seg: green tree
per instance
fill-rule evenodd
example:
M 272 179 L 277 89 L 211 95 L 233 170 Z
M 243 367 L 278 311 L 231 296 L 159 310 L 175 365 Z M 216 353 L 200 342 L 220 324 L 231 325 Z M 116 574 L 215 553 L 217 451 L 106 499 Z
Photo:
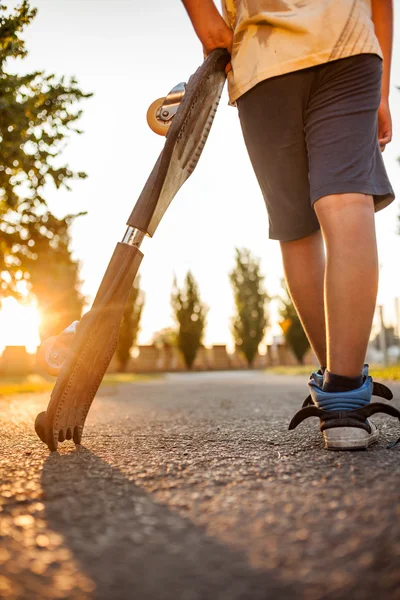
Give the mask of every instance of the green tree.
M 269 299 L 264 288 L 264 278 L 260 272 L 260 261 L 251 255 L 250 250 L 236 248 L 235 267 L 229 275 L 234 294 L 236 313 L 232 320 L 232 333 L 236 347 L 244 356 L 250 366 L 252 365 L 260 343 L 264 336 L 267 325 L 266 303 Z
M 82 112 L 76 109 L 77 103 L 91 95 L 82 93 L 75 79 L 68 80 L 38 71 L 22 75 L 11 73 L 10 68 L 15 59 L 23 59 L 27 54 L 21 33 L 34 19 L 37 11 L 25 0 L 12 12 L 7 12 L 6 7 L 0 6 L 0 244 L 0 296 L 17 295 L 21 288 L 19 282 L 24 281 L 27 289 L 33 292 L 35 287 L 40 302 L 47 294 L 42 291 L 44 278 L 39 284 L 39 273 L 44 273 L 40 263 L 44 265 L 46 260 L 55 267 L 59 257 L 64 268 L 56 266 L 54 274 L 59 282 L 64 272 L 66 279 L 63 289 L 70 284 L 70 295 L 77 289 L 78 279 L 71 281 L 73 271 L 78 278 L 78 265 L 72 260 L 67 241 L 69 225 L 74 216 L 56 219 L 48 209 L 44 193 L 45 184 L 53 184 L 58 188 L 69 188 L 69 182 L 74 179 L 86 177 L 84 173 L 72 171 L 67 165 L 60 163 L 59 156 L 67 141 L 70 132 L 81 133 L 75 126 Z M 81 303 L 79 292 L 75 303 Z M 34 261 L 38 261 L 37 267 L 33 269 Z
M 160 348 L 171 348 L 177 345 L 177 333 L 172 327 L 168 327 L 154 333 L 152 338 L 153 344 Z
M 72 259 L 69 246 L 70 242 L 69 227 L 75 217 L 70 215 L 62 219 L 58 219 L 49 213 L 47 217 L 47 223 L 56 233 L 51 237 L 44 236 L 36 228 L 32 230 L 32 236 L 35 241 L 35 250 L 36 258 L 32 259 L 29 266 L 29 279 L 31 291 L 37 299 L 39 308 L 41 314 L 40 337 L 42 341 L 53 335 L 57 335 L 68 325 L 72 322 L 80 319 L 85 299 L 80 291 L 79 262 Z
M 119 364 L 120 371 L 125 371 L 130 357 L 130 353 L 132 348 L 136 343 L 140 327 L 140 321 L 144 304 L 144 294 L 140 287 L 140 277 L 137 276 L 130 292 L 124 311 L 119 332 L 118 344 L 116 350 L 116 354 Z
M 183 356 L 187 368 L 191 370 L 198 349 L 201 344 L 205 330 L 206 322 L 206 317 L 208 310 L 206 306 L 201 300 L 198 286 L 191 272 L 189 270 L 185 278 L 183 288 L 179 289 L 175 277 L 171 297 L 171 303 L 176 321 L 178 326 L 177 337 L 177 345 Z
M 299 364 L 304 364 L 304 357 L 310 346 L 310 345 L 289 293 L 285 282 L 282 280 L 282 287 L 284 291 L 284 295 L 281 299 L 282 307 L 280 310 L 280 315 L 283 319 L 281 323 L 280 323 L 286 343 L 292 350 Z
M 159 349 L 163 351 L 164 359 L 164 365 L 168 368 L 170 367 L 173 359 L 173 349 L 177 347 L 177 331 L 172 327 L 167 327 L 154 333 L 152 340 L 154 345 Z

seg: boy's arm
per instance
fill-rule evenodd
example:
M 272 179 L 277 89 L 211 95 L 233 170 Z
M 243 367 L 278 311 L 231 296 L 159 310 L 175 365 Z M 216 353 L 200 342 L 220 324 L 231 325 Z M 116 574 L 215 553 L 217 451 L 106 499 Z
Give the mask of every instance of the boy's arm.
M 182 0 L 196 33 L 202 44 L 206 56 L 216 48 L 226 48 L 231 53 L 232 49 L 233 33 L 224 20 L 218 11 L 213 0 Z
M 382 152 L 387 144 L 392 140 L 392 126 L 388 100 L 390 87 L 390 75 L 392 48 L 393 30 L 393 4 L 392 0 L 371 0 L 372 18 L 375 28 L 375 32 L 382 50 L 383 56 L 383 65 L 382 88 L 381 103 L 378 112 L 378 137 Z

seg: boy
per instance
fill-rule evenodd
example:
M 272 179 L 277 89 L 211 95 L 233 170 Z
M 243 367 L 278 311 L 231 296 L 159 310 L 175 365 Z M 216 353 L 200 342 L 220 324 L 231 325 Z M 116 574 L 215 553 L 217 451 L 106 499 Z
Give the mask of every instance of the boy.
M 387 206 L 395 198 L 380 154 L 391 139 L 391 117 L 388 103 L 392 38 L 392 0 L 223 0 L 224 21 L 212 0 L 182 0 L 207 56 L 215 48 L 228 48 L 232 60 L 227 70 L 230 102 L 237 105 L 245 142 L 268 209 L 271 238 L 280 241 L 286 281 L 304 328 L 322 368 L 310 378 L 311 403 L 293 418 L 291 429 L 308 416 L 319 415 L 327 449 L 363 449 L 378 438 L 377 428 L 366 418 L 379 408 L 384 412 L 390 412 L 383 404 L 370 405 L 372 393 L 390 398 L 391 394 L 384 386 L 374 386 L 364 363 L 375 307 L 378 282 L 378 262 L 373 213 Z

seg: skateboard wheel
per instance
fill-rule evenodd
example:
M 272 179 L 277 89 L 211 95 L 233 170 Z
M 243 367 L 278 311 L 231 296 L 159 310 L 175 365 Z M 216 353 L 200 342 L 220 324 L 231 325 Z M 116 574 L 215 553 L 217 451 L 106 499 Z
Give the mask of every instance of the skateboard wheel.
M 159 98 L 152 103 L 149 108 L 147 112 L 147 121 L 150 128 L 157 134 L 165 137 L 170 127 L 171 121 L 170 119 L 168 122 L 160 120 L 157 114 L 161 106 L 163 105 L 165 98 Z
M 54 336 L 47 339 L 43 343 L 39 349 L 37 356 L 37 362 L 39 366 L 43 369 L 49 374 L 54 376 L 58 376 L 62 368 L 64 361 L 66 357 L 64 352 L 56 351 L 54 349 L 54 345 L 57 339 L 58 338 Z

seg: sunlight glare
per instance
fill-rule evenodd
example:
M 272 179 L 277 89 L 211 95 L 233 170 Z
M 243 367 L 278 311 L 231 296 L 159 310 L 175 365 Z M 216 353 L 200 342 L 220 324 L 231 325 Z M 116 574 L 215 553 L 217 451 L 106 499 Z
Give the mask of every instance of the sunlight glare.
M 6 346 L 25 346 L 28 352 L 34 353 L 40 343 L 39 330 L 40 317 L 36 305 L 33 303 L 22 304 L 13 298 L 7 298 L 2 301 L 2 306 L 0 312 L 0 354 Z

